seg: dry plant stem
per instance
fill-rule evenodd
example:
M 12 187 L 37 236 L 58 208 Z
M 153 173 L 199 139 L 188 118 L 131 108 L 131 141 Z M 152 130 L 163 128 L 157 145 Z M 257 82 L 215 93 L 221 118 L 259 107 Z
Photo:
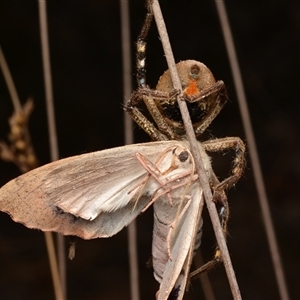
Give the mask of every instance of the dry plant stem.
M 53 100 L 52 85 L 51 74 L 50 59 L 48 37 L 47 23 L 46 0 L 38 0 L 39 7 L 40 29 L 43 63 L 44 75 L 46 98 L 47 113 L 50 144 L 50 148 L 51 160 L 54 161 L 59 158 L 56 131 Z M 54 256 L 54 252 L 51 253 L 48 248 L 48 252 L 50 263 L 56 264 L 51 266 L 53 280 L 55 283 L 57 277 L 59 276 L 61 285 L 58 286 L 54 285 L 55 289 L 59 287 L 59 291 L 55 291 L 57 297 L 58 292 L 62 297 L 57 299 L 66 299 L 66 269 L 64 239 L 63 235 L 57 234 L 57 243 L 59 262 L 59 274 L 54 274 L 53 271 L 57 269 L 57 261 L 56 257 L 54 258 L 50 258 L 50 253 Z
M 128 0 L 120 0 L 121 23 L 122 43 L 122 52 L 123 74 L 123 78 L 124 100 L 125 105 L 128 99 L 129 99 L 132 92 L 132 87 L 131 54 L 130 26 L 129 5 Z M 124 109 L 124 115 L 123 113 L 124 121 L 124 130 L 125 144 L 133 144 L 133 126 L 132 119 L 128 113 Z
M 1 47 L 0 48 L 0 65 L 6 82 L 12 101 L 14 106 L 14 110 L 18 113 L 19 113 L 23 110 L 22 109 L 18 95 L 8 66 L 6 62 L 4 54 Z
M 206 272 L 199 277 L 199 279 L 203 288 L 203 294 L 204 292 L 205 299 L 214 300 L 216 299 L 214 293 L 211 283 Z M 202 256 L 201 251 L 198 251 L 195 256 L 194 258 L 194 262 L 196 266 L 196 268 L 199 268 L 204 265 L 203 257 Z
M 226 243 L 216 209 L 214 202 L 212 200 L 212 194 L 200 154 L 200 153 L 196 139 L 187 108 L 186 103 L 178 98 L 178 103 L 186 130 L 187 136 L 190 143 L 192 153 L 195 160 L 196 168 L 199 177 L 200 183 L 203 189 L 206 203 L 210 216 L 216 236 L 217 242 L 222 254 L 222 257 L 229 282 L 234 299 L 241 299 L 241 296 L 235 275 L 230 258 Z M 177 72 L 174 59 L 165 25 L 158 1 L 154 0 L 152 4 L 153 15 L 154 15 L 166 58 L 172 79 L 174 88 L 181 90 L 181 84 Z
M 54 249 L 54 245 L 52 235 L 50 232 L 45 232 L 44 234 L 48 251 L 52 275 L 56 299 L 64 299 L 61 288 L 58 274 L 58 270 L 56 260 Z M 0 46 L 0 63 L 3 73 L 14 107 L 15 113 L 22 113 L 22 108 L 20 102 L 14 83 L 3 53 Z
M 269 245 L 276 277 L 281 299 L 289 299 L 288 291 L 281 260 L 270 211 L 268 201 L 261 169 L 258 154 L 250 117 L 245 93 L 236 53 L 233 39 L 224 2 L 222 1 L 215 1 L 222 29 L 228 55 L 232 71 L 238 99 L 239 103 L 240 111 L 242 118 L 248 145 L 250 157 L 254 173 L 255 182 L 259 197 L 260 204 L 262 212 Z
M 54 246 L 53 236 L 51 232 L 44 232 L 45 239 L 48 252 L 52 274 L 58 274 L 58 270 L 57 266 L 56 257 Z M 55 296 L 57 300 L 64 299 L 65 299 L 62 292 L 60 279 L 58 275 L 53 275 L 53 282 L 54 286 Z
M 131 67 L 130 26 L 129 5 L 128 1 L 120 0 L 121 25 L 122 43 L 122 51 L 123 73 L 124 105 L 127 101 L 130 97 L 132 89 L 131 72 Z M 128 246 L 129 262 L 130 280 L 131 300 L 139 300 L 139 283 L 138 262 L 137 241 L 136 224 L 135 220 L 127 227 L 128 237 Z M 133 129 L 132 120 L 130 116 L 124 111 L 123 115 L 124 121 L 124 139 L 126 145 L 133 144 Z
M 41 42 L 43 62 L 45 89 L 46 96 L 47 112 L 49 132 L 50 144 L 51 160 L 54 161 L 59 159 L 58 146 L 57 141 L 55 120 L 54 105 L 53 101 L 52 82 L 51 75 L 50 58 L 49 49 L 48 34 L 47 23 L 46 0 L 39 0 L 39 6 L 40 26 Z

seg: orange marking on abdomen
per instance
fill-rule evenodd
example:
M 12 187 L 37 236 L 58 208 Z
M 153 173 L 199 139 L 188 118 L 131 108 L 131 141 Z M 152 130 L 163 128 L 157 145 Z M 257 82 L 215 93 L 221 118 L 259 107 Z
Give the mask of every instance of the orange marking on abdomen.
M 195 95 L 199 93 L 199 89 L 198 88 L 195 80 L 191 80 L 189 83 L 189 84 L 185 90 L 184 91 L 185 94 L 190 96 Z

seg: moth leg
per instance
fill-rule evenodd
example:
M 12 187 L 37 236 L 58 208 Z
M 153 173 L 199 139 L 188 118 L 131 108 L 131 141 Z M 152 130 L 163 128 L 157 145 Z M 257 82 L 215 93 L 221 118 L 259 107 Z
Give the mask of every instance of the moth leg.
M 138 187 L 145 183 L 146 183 L 147 180 L 151 178 L 151 175 L 163 188 L 164 184 L 160 179 L 159 176 L 161 176 L 161 173 L 157 166 L 155 165 L 151 162 L 145 157 L 139 153 L 136 153 L 137 158 L 141 164 L 149 174 L 147 174 L 145 178 L 140 182 L 133 187 L 129 192 L 130 193 L 131 192 Z M 171 204 L 173 203 L 173 201 L 169 193 L 167 193 L 168 198 Z M 149 206 L 148 204 L 144 210 L 146 210 Z M 137 193 L 136 191 L 135 195 Z
M 141 154 L 140 153 L 136 153 L 137 158 L 146 171 L 149 173 L 146 177 L 142 179 L 142 181 L 135 185 L 128 193 L 130 193 L 137 188 L 146 182 L 152 176 L 158 182 L 160 186 L 158 188 L 153 194 L 154 195 L 152 199 L 142 211 L 143 212 L 149 208 L 156 200 L 165 195 L 167 195 L 171 206 L 173 206 L 173 200 L 170 193 L 171 191 L 183 186 L 187 185 L 198 178 L 198 175 L 194 174 L 190 170 L 183 172 L 171 179 L 167 179 L 165 182 L 162 180 L 162 176 L 167 174 L 178 167 L 174 162 L 172 158 L 170 165 L 167 169 L 163 171 L 159 169 L 160 166 L 167 154 L 174 151 L 175 147 L 169 147 L 159 156 L 155 164 L 154 164 Z M 180 183 L 175 185 L 172 183 L 180 181 Z M 160 188 L 165 191 L 159 193 Z M 185 180 L 182 180 L 187 177 L 189 177 Z
M 186 186 L 190 181 L 194 181 L 198 179 L 198 175 L 193 175 L 191 178 L 186 181 L 184 181 L 177 185 L 173 185 L 170 187 L 166 189 L 161 193 L 152 198 L 152 199 L 142 211 L 143 212 L 147 210 L 153 203 L 161 197 L 167 194 L 167 195 L 172 191 L 180 187 Z M 177 176 L 170 181 L 169 181 L 164 185 L 160 187 L 159 188 L 159 189 L 154 192 L 154 194 L 156 194 L 160 188 L 164 188 L 168 185 L 168 184 L 183 178 L 188 176 L 192 173 L 189 172 L 187 172 Z M 169 204 L 172 206 L 173 206 L 173 200 L 172 203 Z
M 171 161 L 170 166 L 167 170 L 162 173 L 159 169 L 159 165 L 161 164 L 163 160 L 166 156 L 168 152 L 173 151 L 173 147 L 169 147 L 171 148 L 168 148 L 161 154 L 156 162 L 156 164 L 154 164 L 145 157 L 139 153 L 136 153 L 137 158 L 146 171 L 149 173 L 146 178 L 145 178 L 128 192 L 131 192 L 139 186 L 144 183 L 152 176 L 159 183 L 162 188 L 165 188 L 165 184 L 161 181 L 160 177 L 169 171 L 176 168 L 177 167 L 173 162 L 173 160 Z M 171 205 L 173 205 L 173 201 L 169 193 L 170 192 L 166 192 Z M 154 202 L 153 200 L 146 206 L 145 210 Z
M 181 219 L 190 205 L 191 203 L 191 198 L 190 196 L 186 196 L 186 197 L 188 200 L 187 202 L 178 216 L 169 226 L 170 226 L 170 229 L 167 236 L 167 248 L 170 261 L 171 259 L 172 261 L 171 250 L 171 245 L 170 247 L 171 241 L 171 235 L 173 230 L 176 226 L 176 225 Z
M 168 152 L 170 152 L 172 148 L 169 148 L 162 152 L 161 154 L 158 158 L 155 165 L 139 153 L 136 154 L 137 158 L 139 161 L 149 174 L 148 174 L 138 183 L 132 188 L 128 191 L 128 195 L 129 194 L 138 187 L 147 182 L 147 181 L 151 176 L 151 174 L 156 172 L 160 175 L 162 174 L 158 168 L 158 167 L 162 162 L 162 161 Z M 151 167 L 152 169 L 152 170 L 150 169 Z
M 127 193 L 128 194 L 130 194 L 139 187 L 146 183 L 150 178 L 152 176 L 149 174 L 147 174 L 143 179 L 130 189 Z M 133 197 L 136 195 L 137 191 L 136 191 Z

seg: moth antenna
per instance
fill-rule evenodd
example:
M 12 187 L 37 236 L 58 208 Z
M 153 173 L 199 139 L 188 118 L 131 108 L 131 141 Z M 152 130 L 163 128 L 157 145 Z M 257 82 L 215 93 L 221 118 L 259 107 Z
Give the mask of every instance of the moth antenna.
M 189 196 L 185 196 L 188 198 L 188 202 L 185 205 L 183 209 L 178 216 L 178 217 L 175 218 L 174 222 L 173 222 L 169 225 L 170 227 L 170 229 L 167 236 L 167 248 L 170 261 L 171 259 L 172 261 L 171 250 L 171 245 L 170 247 L 171 241 L 171 235 L 174 229 L 176 224 L 183 216 L 186 211 L 190 205 L 191 201 L 191 197 Z
M 191 175 L 185 187 L 185 189 L 183 193 L 180 201 L 181 203 L 178 209 L 178 214 L 175 220 L 179 217 L 180 213 L 183 203 L 184 198 L 187 197 L 188 189 L 190 188 L 191 182 L 195 181 L 194 180 L 195 168 L 195 162 L 193 157 L 189 149 L 185 149 L 185 151 L 187 151 L 191 160 L 192 168 Z M 198 176 L 197 177 L 198 179 Z

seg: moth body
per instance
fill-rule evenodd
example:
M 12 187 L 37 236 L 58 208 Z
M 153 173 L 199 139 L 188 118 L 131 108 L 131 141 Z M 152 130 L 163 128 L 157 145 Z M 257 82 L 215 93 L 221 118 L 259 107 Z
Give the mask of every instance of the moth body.
M 152 256 L 155 279 L 160 283 L 160 288 L 157 295 L 157 300 L 165 300 L 176 292 L 176 298 L 181 299 L 184 293 L 188 276 L 191 259 L 201 242 L 203 220 L 199 215 L 199 208 L 203 199 L 203 192 L 198 180 L 197 176 L 194 176 L 182 186 L 177 188 L 170 194 L 173 201 L 172 206 L 166 196 L 162 197 L 154 203 L 154 223 L 152 249 Z M 181 158 L 190 162 L 190 173 L 194 175 L 194 163 L 193 158 L 189 152 L 185 153 L 181 153 Z M 203 159 L 205 168 L 208 173 L 212 172 L 211 168 L 210 159 L 204 150 L 200 152 Z

